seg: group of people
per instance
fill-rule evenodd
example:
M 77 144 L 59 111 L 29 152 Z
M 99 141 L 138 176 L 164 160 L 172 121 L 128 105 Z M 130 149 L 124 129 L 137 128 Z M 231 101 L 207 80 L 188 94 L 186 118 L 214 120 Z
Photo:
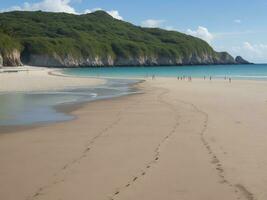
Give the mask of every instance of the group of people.
M 192 77 L 191 76 L 185 77 L 187 76 L 180 76 L 182 77 L 179 76 L 178 75 L 177 80 L 188 80 L 190 83 L 192 81 Z M 229 77 L 228 79 L 225 75 L 224 80 L 227 80 L 227 78 L 230 84 L 232 82 L 232 78 Z M 210 76 L 208 77 L 210 81 L 212 80 L 212 76 Z M 205 80 L 208 78 L 205 76 L 202 78 Z
M 177 76 L 177 80 L 188 80 L 190 83 L 192 80 L 192 76 L 188 76 L 187 78 L 184 74 L 184 76 Z M 230 84 L 232 82 L 232 78 L 229 77 L 228 79 L 225 75 L 224 80 L 227 80 L 227 78 Z M 151 79 L 152 78 L 153 81 L 155 79 L 155 75 L 152 75 Z M 212 79 L 212 76 L 209 76 L 208 78 L 211 82 Z M 204 76 L 203 79 L 206 80 L 207 78 L 208 77 Z
M 192 81 L 192 77 L 191 76 L 185 77 L 187 76 L 183 76 L 179 77 L 178 75 L 177 80 L 186 80 L 186 79 L 191 82 Z

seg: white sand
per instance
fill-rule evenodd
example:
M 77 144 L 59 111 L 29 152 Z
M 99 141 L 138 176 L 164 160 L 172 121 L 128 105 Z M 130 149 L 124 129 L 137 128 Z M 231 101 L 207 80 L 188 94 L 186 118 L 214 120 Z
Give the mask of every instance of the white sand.
M 58 69 L 49 68 L 33 67 L 25 66 L 25 67 L 7 68 L 3 68 L 0 72 L 4 70 L 17 71 L 19 72 L 5 73 L 0 73 L 0 92 L 29 91 L 52 90 L 80 87 L 92 86 L 94 85 L 103 84 L 105 81 L 101 79 L 91 78 L 80 78 L 72 77 L 52 76 L 47 73 L 57 73 Z

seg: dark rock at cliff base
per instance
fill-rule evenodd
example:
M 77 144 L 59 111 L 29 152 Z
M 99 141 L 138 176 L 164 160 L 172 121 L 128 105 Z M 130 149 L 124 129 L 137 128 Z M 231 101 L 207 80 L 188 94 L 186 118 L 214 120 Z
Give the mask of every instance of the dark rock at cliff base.
M 3 66 L 3 59 L 1 53 L 0 56 L 0 67 Z
M 9 52 L 0 53 L 0 66 L 22 66 L 22 63 L 20 59 L 20 51 L 16 49 L 13 50 Z
M 237 56 L 235 59 L 236 63 L 239 64 L 253 64 L 244 59 L 240 56 Z

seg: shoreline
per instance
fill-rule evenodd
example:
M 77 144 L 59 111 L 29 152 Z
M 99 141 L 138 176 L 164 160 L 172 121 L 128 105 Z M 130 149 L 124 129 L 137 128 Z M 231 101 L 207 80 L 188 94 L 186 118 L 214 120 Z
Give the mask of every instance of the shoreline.
M 139 95 L 142 94 L 141 91 L 138 93 L 136 93 L 119 96 L 112 97 L 104 99 L 99 99 L 90 101 L 82 102 L 74 102 L 70 104 L 64 105 L 57 105 L 53 106 L 55 110 L 72 116 L 73 118 L 74 119 L 58 121 L 50 122 L 45 122 L 35 123 L 27 125 L 14 125 L 0 126 L 0 137 L 5 134 L 18 133 L 25 131 L 48 126 L 55 124 L 62 123 L 68 123 L 68 122 L 77 120 L 80 116 L 73 114 L 78 110 L 82 109 L 92 103 L 97 102 L 104 102 L 112 100 L 121 99 L 135 95 Z
M 125 96 L 136 94 L 141 92 L 142 91 L 137 91 L 137 85 L 143 81 L 141 78 L 138 82 L 132 83 L 127 83 L 127 87 L 131 90 L 136 90 L 136 92 L 127 94 L 119 94 L 115 95 L 115 94 L 109 97 L 102 97 L 95 99 L 90 99 L 79 101 L 74 100 L 68 103 L 58 103 L 50 107 L 57 112 L 62 113 L 65 115 L 68 115 L 72 117 L 71 119 L 59 120 L 47 122 L 45 121 L 38 122 L 34 122 L 30 124 L 16 125 L 0 125 L 0 134 L 9 133 L 14 133 L 19 132 L 25 130 L 29 130 L 35 128 L 41 127 L 48 126 L 52 124 L 74 120 L 78 117 L 72 114 L 74 111 L 83 107 L 87 104 L 96 101 L 106 100 L 114 98 L 119 98 Z M 96 80 L 99 82 L 93 82 L 88 85 L 90 87 L 95 86 L 99 86 L 103 85 L 104 86 L 104 88 L 108 81 L 108 79 L 104 78 L 100 78 L 82 77 L 64 74 L 61 70 L 50 69 L 42 68 L 41 70 L 45 72 L 41 75 L 43 76 L 47 73 L 48 76 L 51 76 L 76 79 L 79 80 Z M 33 92 L 41 92 L 44 90 L 36 90 L 34 91 L 16 91 L 2 92 L 2 94 L 9 93 L 22 93 L 26 92 L 30 94 Z M 27 69 L 21 69 L 22 71 L 21 72 L 29 71 L 33 70 L 31 68 L 29 69 L 25 68 Z M 80 89 L 78 85 L 76 89 Z M 35 71 L 40 71 L 40 69 L 38 70 L 36 69 Z M 59 90 L 54 88 L 53 90 Z M 48 89 L 44 89 L 45 92 Z M 114 80 L 119 80 L 117 79 L 111 79 Z M 66 89 L 65 86 L 64 89 Z M 97 83 L 98 85 L 95 84 Z
M 64 103 L 52 106 L 54 110 L 72 116 L 73 118 L 68 120 L 45 122 L 36 122 L 32 124 L 18 125 L 8 125 L 0 126 L 1 130 L 0 129 L 0 134 L 9 133 L 15 133 L 26 130 L 34 129 L 40 127 L 48 126 L 53 124 L 71 121 L 75 120 L 79 117 L 73 114 L 75 111 L 81 109 L 87 105 L 92 102 L 99 101 L 107 101 L 114 98 L 122 98 L 125 96 L 129 96 L 138 94 L 142 92 L 138 86 L 144 82 L 148 81 L 153 80 L 150 76 L 142 78 L 140 77 L 116 77 L 94 76 L 82 76 L 74 75 L 63 73 L 63 69 L 55 68 L 24 66 L 22 67 L 16 67 L 20 69 L 19 70 L 12 67 L 7 67 L 11 69 L 18 70 L 18 73 L 21 72 L 41 71 L 44 72 L 42 75 L 46 74 L 53 77 L 72 78 L 80 80 L 93 80 L 91 84 L 91 81 L 88 86 L 95 86 L 104 85 L 108 80 L 119 80 L 117 79 L 126 80 L 139 80 L 139 82 L 129 84 L 129 88 L 137 88 L 138 93 L 128 94 L 120 96 L 114 96 L 102 99 L 97 99 L 88 101 L 80 102 L 75 101 L 67 104 Z M 206 82 L 213 83 L 211 82 L 227 83 L 229 79 L 219 78 L 214 78 L 210 81 L 207 76 L 205 81 L 203 78 L 194 78 L 190 81 Z M 266 83 L 266 80 L 254 80 L 250 79 L 246 80 L 240 79 L 234 79 L 231 81 L 238 83 L 242 83 L 246 82 L 249 83 Z M 162 80 L 166 79 L 167 80 L 175 80 L 175 77 L 155 77 L 155 79 Z M 8 91 L 8 92 L 0 90 L 0 95 L 1 93 L 18 92 L 25 92 L 27 91 Z M 190 82 L 187 77 L 182 80 L 177 80 L 177 82 Z M 42 90 L 28 91 L 29 92 L 46 91 L 47 89 Z M 61 89 L 66 89 L 66 87 L 62 87 Z M 53 90 L 58 90 L 57 88 Z
M 139 78 L 141 77 L 125 77 L 121 78 L 117 77 L 108 77 L 82 76 L 78 76 L 66 74 L 62 73 L 62 69 L 41 67 L 41 70 L 43 70 L 50 76 L 56 76 L 66 78 L 89 79 L 101 80 L 102 82 L 98 83 L 98 85 L 102 85 L 107 82 L 107 79 L 116 80 L 120 79 L 123 80 L 139 80 L 139 82 L 129 84 L 129 88 L 136 88 L 137 93 L 132 93 L 120 96 L 114 96 L 102 99 L 97 99 L 88 101 L 80 102 L 73 102 L 65 104 L 64 103 L 52 106 L 55 111 L 58 111 L 71 116 L 74 118 L 68 120 L 45 122 L 36 122 L 32 124 L 20 125 L 14 125 L 0 126 L 0 134 L 18 133 L 19 132 L 52 125 L 54 124 L 67 122 L 77 120 L 79 116 L 75 115 L 75 111 L 79 110 L 85 107 L 89 104 L 93 102 L 104 101 L 108 101 L 113 99 L 122 98 L 129 96 L 141 94 L 144 92 L 140 87 L 141 84 L 147 81 L 152 81 L 151 77 Z M 192 82 L 193 81 L 202 82 L 208 82 L 212 84 L 213 81 L 219 83 L 228 83 L 228 80 L 223 78 L 214 78 L 210 81 L 208 78 L 204 80 L 200 78 L 193 78 Z M 256 83 L 261 84 L 267 82 L 264 80 L 250 80 L 252 79 L 245 80 L 235 79 L 232 81 L 239 83 Z M 174 77 L 155 77 L 155 79 L 160 80 L 176 80 Z M 187 79 L 181 80 L 177 80 L 178 84 L 180 82 L 191 82 Z M 13 92 L 27 92 L 25 91 L 10 91 Z M 40 70 L 34 70 L 35 67 L 31 67 L 35 72 Z M 28 71 L 27 69 L 23 69 L 22 72 Z M 98 86 L 94 84 L 89 86 Z M 31 92 L 36 92 L 34 91 L 28 91 Z M 43 90 L 39 90 L 40 92 Z M 27 67 L 29 66 L 24 66 Z M 0 93 L 1 95 L 1 90 Z

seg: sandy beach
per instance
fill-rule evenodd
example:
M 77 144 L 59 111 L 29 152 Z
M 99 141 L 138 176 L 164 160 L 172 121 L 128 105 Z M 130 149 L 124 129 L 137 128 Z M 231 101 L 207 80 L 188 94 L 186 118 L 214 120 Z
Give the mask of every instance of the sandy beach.
M 56 90 L 80 87 L 92 86 L 105 83 L 105 81 L 101 79 L 92 78 L 90 79 L 86 78 L 82 78 L 70 77 L 63 76 L 59 73 L 57 69 L 50 68 L 24 66 L 22 67 L 12 67 L 0 69 L 0 82 L 1 80 L 0 88 L 0 92 L 24 92 L 31 91 Z M 50 75 L 52 72 L 53 76 Z M 7 73 L 2 73 L 5 71 Z
M 191 82 L 178 80 L 174 78 L 157 78 L 154 80 L 148 79 L 138 86 L 143 93 L 134 95 L 88 103 L 71 112 L 77 119 L 9 133 L 0 130 L 0 199 L 11 200 L 49 200 L 53 199 L 70 200 L 76 199 L 83 200 L 160 200 L 164 199 L 169 200 L 267 200 L 267 159 L 265 155 L 267 150 L 267 83 L 259 81 L 240 81 L 234 80 L 230 83 L 223 80 L 195 80 Z M 103 80 L 91 79 L 68 78 L 47 75 L 46 71 L 46 75 L 32 76 L 40 85 L 20 85 L 22 91 L 27 90 L 43 89 L 78 86 L 89 84 L 99 84 Z M 14 76 L 14 85 L 7 84 L 1 85 L 0 91 L 10 91 L 17 90 L 19 77 L 14 74 L 6 75 L 0 74 L 1 81 Z M 38 74 L 44 72 L 29 72 Z M 21 76 L 28 76 L 26 72 Z

